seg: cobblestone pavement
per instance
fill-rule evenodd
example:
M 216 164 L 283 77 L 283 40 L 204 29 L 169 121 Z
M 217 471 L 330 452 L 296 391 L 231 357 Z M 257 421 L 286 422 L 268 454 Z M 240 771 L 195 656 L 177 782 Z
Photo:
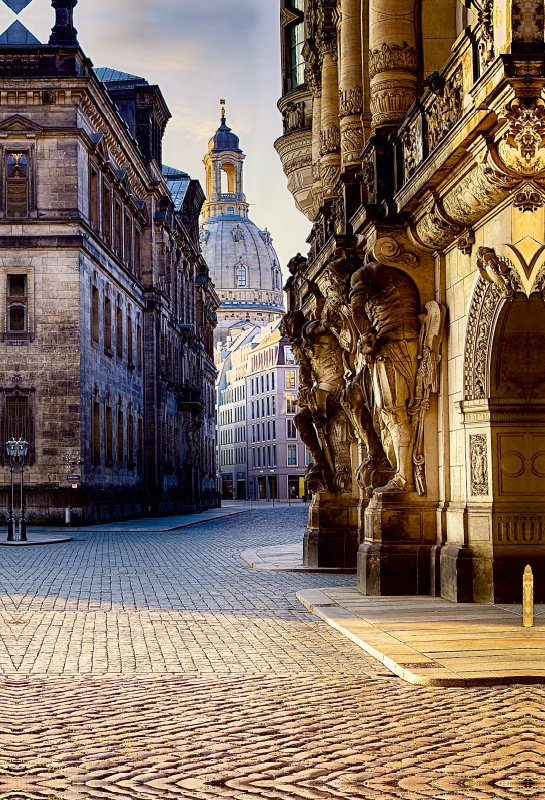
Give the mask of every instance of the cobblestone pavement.
M 0 798 L 32 798 L 177 800 L 188 798 L 372 799 L 545 798 L 544 756 L 545 689 L 514 686 L 473 689 L 428 689 L 405 684 L 332 629 L 305 611 L 295 598 L 295 589 L 354 584 L 354 576 L 260 572 L 250 569 L 237 555 L 245 548 L 292 542 L 301 535 L 305 508 L 261 507 L 253 513 L 197 526 L 175 534 L 79 534 L 72 544 L 2 552 L 0 567 Z

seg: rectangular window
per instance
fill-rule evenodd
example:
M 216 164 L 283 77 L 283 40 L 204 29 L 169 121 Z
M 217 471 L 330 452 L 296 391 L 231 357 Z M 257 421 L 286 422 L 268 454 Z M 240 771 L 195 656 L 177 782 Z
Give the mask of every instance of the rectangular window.
M 256 468 L 256 449 L 254 448 L 252 452 L 253 454 L 253 460 L 252 458 L 253 464 L 253 468 Z
M 313 462 L 312 454 L 311 453 L 307 447 L 305 447 L 305 457 L 306 465 L 308 466 L 312 464 Z
M 127 437 L 127 442 L 128 464 L 129 469 L 134 469 L 134 418 L 132 414 L 128 416 Z
M 137 369 L 142 371 L 142 334 L 141 327 L 138 323 L 136 333 L 137 360 Z
M 296 439 L 297 437 L 297 431 L 293 421 L 293 419 L 287 419 L 286 423 L 287 425 L 287 438 L 290 439 Z
M 274 441 L 276 438 L 276 423 L 274 419 L 272 422 L 272 437 Z
M 100 224 L 99 209 L 99 175 L 97 170 L 93 167 L 91 167 L 90 180 L 90 218 L 92 229 L 99 233 Z
M 261 416 L 264 417 L 265 415 L 265 401 L 263 397 L 261 400 Z
M 127 316 L 127 359 L 129 367 L 134 367 L 133 358 L 133 329 L 132 320 L 131 316 Z
M 291 346 L 284 346 L 284 352 L 285 364 L 288 365 L 295 364 L 295 357 Z
M 274 392 L 275 389 L 275 375 L 274 371 L 271 375 L 271 387 Z
M 7 153 L 6 168 L 6 216 L 10 218 L 24 218 L 28 217 L 29 207 L 29 184 L 28 157 L 25 153 Z
M 100 463 L 101 454 L 100 431 L 100 406 L 99 402 L 93 401 L 92 406 L 92 455 L 94 464 L 97 465 Z
M 269 390 L 269 373 L 267 373 L 266 378 L 266 387 L 267 393 Z
M 276 466 L 277 464 L 277 458 L 276 445 L 273 445 L 273 462 L 272 466 Z
M 123 463 L 125 454 L 124 451 L 124 416 L 122 411 L 118 408 L 117 417 L 117 460 L 119 463 Z
M 138 278 L 141 274 L 141 233 L 139 228 L 135 228 L 134 241 L 134 251 L 133 268 L 135 273 Z
M 295 370 L 285 370 L 285 388 L 289 390 L 295 390 L 296 387 L 295 382 Z
M 286 394 L 286 414 L 296 414 L 296 396 L 294 395 Z
M 255 419 L 255 414 L 254 401 L 252 401 L 251 408 L 251 415 L 252 419 Z
M 120 204 L 116 200 L 115 205 L 115 211 L 114 213 L 115 217 L 114 221 L 115 241 L 114 239 L 115 247 L 115 251 L 118 256 L 122 258 L 123 242 L 122 215 L 122 208 Z
M 125 233 L 124 237 L 125 249 L 124 258 L 125 256 L 125 262 L 132 272 L 133 267 L 132 260 L 132 221 L 130 216 L 126 214 L 125 219 Z
M 252 377 L 251 382 L 251 395 L 254 396 L 254 380 Z
M 111 193 L 110 187 L 105 183 L 103 183 L 102 226 L 103 237 L 107 245 L 111 246 L 112 241 L 111 232 L 111 216 L 112 212 Z
M 137 442 L 138 464 L 140 467 L 143 465 L 144 453 L 143 428 L 143 423 L 141 418 L 138 418 L 137 425 Z
M 287 445 L 287 466 L 297 466 L 297 445 Z
M 7 281 L 8 285 L 7 308 L 7 330 L 11 332 L 23 332 L 28 330 L 28 310 L 27 279 L 27 275 L 8 275 Z
M 123 359 L 123 316 L 122 309 L 118 306 L 116 309 L 116 354 L 118 359 Z
M 92 341 L 98 344 L 99 340 L 99 291 L 97 287 L 93 286 L 92 289 L 92 298 L 91 321 L 91 325 Z
M 104 327 L 104 348 L 106 352 L 111 353 L 112 351 L 112 331 L 111 308 L 111 299 L 105 296 L 103 309 L 104 313 L 104 319 L 103 323 Z
M 267 416 L 270 416 L 270 399 L 268 396 L 266 400 L 267 412 Z
M 261 375 L 261 393 L 264 393 L 265 389 L 264 388 L 264 375 Z
M 109 406 L 105 406 L 105 427 L 106 449 L 106 462 L 107 466 L 111 466 L 113 463 L 113 427 L 112 408 Z
M 271 439 L 271 429 L 270 422 L 267 422 L 267 440 L 270 441 Z
M 273 395 L 271 399 L 271 411 L 272 415 L 275 415 L 276 413 L 276 395 Z
M 270 444 L 267 448 L 267 466 L 272 466 L 271 455 L 271 448 Z
M 12 437 L 18 441 L 21 437 L 29 442 L 30 431 L 29 428 L 29 397 L 6 397 L 6 422 L 4 435 L 5 437 L 4 441 L 6 442 Z

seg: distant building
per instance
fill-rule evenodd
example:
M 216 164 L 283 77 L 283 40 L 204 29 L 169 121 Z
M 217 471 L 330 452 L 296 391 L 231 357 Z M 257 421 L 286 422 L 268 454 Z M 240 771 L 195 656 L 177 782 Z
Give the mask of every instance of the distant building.
M 146 513 L 167 513 L 185 509 L 197 510 L 216 502 L 213 331 L 218 300 L 199 246 L 199 213 L 205 197 L 199 183 L 186 174 L 162 165 L 161 141 L 170 114 L 160 90 L 140 77 L 107 69 L 95 69 L 79 47 L 72 21 L 73 0 L 55 0 L 57 22 L 48 45 L 39 44 L 18 22 L 0 37 L 1 128 L 0 287 L 5 309 L 0 316 L 0 424 L 4 441 L 22 436 L 29 442 L 27 494 L 28 519 L 33 522 L 59 522 L 69 505 L 80 522 L 106 521 Z M 0 506 L 5 519 L 10 472 L 6 457 L 0 454 Z
M 298 370 L 291 347 L 279 330 L 279 321 L 261 328 L 240 323 L 228 330 L 229 336 L 226 347 L 220 346 L 216 351 L 216 365 L 219 371 L 218 388 L 218 456 L 223 498 L 281 499 L 300 498 L 305 492 L 304 478 L 307 464 L 307 452 L 293 423 L 298 387 Z
M 272 237 L 268 230 L 260 230 L 248 217 L 249 206 L 243 191 L 243 163 L 245 156 L 239 146 L 239 139 L 226 124 L 225 109 L 222 109 L 221 124 L 209 144 L 209 149 L 204 161 L 206 169 L 206 200 L 203 207 L 200 232 L 202 251 L 221 302 L 218 312 L 218 326 L 214 334 L 215 340 L 225 342 L 233 325 L 241 321 L 260 326 L 279 320 L 284 311 L 281 271 L 278 258 L 272 244 Z

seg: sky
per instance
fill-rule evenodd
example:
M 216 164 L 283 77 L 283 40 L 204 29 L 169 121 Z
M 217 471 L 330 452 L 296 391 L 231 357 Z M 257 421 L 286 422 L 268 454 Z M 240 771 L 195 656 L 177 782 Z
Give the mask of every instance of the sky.
M 306 240 L 311 224 L 296 208 L 273 144 L 282 131 L 281 118 L 276 106 L 281 91 L 280 66 L 279 0 L 80 0 L 73 15 L 80 44 L 95 66 L 106 66 L 141 76 L 160 86 L 173 116 L 167 127 L 164 143 L 164 163 L 188 172 L 204 184 L 203 158 L 209 141 L 219 124 L 219 99 L 227 99 L 227 122 L 239 137 L 246 156 L 244 181 L 251 219 L 260 227 L 270 229 L 282 266 L 297 252 L 307 253 Z M 33 0 L 18 18 L 40 41 L 47 42 L 55 16 L 49 0 Z M 17 18 L 10 9 L 0 2 L 0 33 Z

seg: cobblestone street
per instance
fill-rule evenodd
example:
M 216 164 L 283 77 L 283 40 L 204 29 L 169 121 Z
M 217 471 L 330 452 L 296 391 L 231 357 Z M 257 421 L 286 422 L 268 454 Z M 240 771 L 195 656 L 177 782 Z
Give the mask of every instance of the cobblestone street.
M 76 533 L 72 544 L 2 551 L 1 567 L 0 655 L 2 720 L 0 736 L 0 798 L 213 798 L 445 798 L 516 798 L 545 796 L 543 722 L 545 708 L 543 688 L 515 686 L 472 689 L 434 689 L 409 686 L 302 607 L 295 597 L 296 589 L 355 585 L 355 576 L 267 572 L 250 569 L 238 556 L 243 549 L 296 542 L 301 538 L 306 511 L 303 506 L 261 506 L 255 511 L 169 533 Z

